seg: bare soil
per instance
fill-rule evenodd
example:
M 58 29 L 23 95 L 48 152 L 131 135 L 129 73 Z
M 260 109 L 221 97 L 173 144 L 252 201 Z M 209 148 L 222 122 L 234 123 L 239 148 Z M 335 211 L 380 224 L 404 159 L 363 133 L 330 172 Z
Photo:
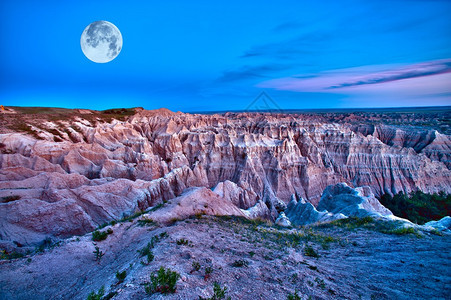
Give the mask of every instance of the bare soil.
M 136 219 L 131 222 L 120 223 L 103 229 L 111 228 L 113 232 L 103 241 L 95 242 L 99 249 L 106 254 L 97 262 L 93 253 L 94 247 L 91 234 L 66 240 L 58 246 L 40 253 L 17 259 L 0 261 L 0 299 L 86 299 L 89 293 L 105 287 L 105 294 L 115 299 L 195 299 L 211 297 L 213 293 L 213 283 L 218 282 L 222 288 L 227 287 L 226 295 L 234 299 L 285 299 L 296 292 L 303 299 L 450 299 L 451 289 L 451 239 L 449 235 L 440 236 L 423 233 L 421 237 L 411 234 L 399 236 L 386 234 L 364 228 L 316 227 L 287 230 L 261 223 L 234 218 L 200 216 L 166 226 L 150 223 L 140 225 Z M 174 295 L 146 294 L 144 286 L 152 272 L 158 270 L 162 266 L 178 272 L 180 276 Z M 149 265 L 138 251 L 145 247 L 156 236 L 161 237 L 152 250 L 155 258 Z M 117 283 L 116 272 L 125 270 L 128 274 L 122 283 Z M 199 263 L 200 269 L 194 271 L 193 262 Z M 213 271 L 209 276 L 205 276 L 207 266 Z M 308 252 L 307 244 L 314 252 Z M 307 256 L 312 255 L 317 253 L 319 257 Z

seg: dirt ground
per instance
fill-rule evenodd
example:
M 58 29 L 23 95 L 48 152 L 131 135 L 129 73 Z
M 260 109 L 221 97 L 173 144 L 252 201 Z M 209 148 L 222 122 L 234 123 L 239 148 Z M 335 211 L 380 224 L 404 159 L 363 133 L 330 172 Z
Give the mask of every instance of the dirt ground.
M 96 292 L 104 285 L 106 294 L 113 299 L 195 299 L 211 297 L 213 293 L 213 283 L 218 282 L 222 288 L 227 287 L 226 295 L 234 299 L 285 299 L 296 291 L 302 299 L 448 299 L 451 292 L 451 236 L 424 234 L 420 237 L 410 234 L 398 236 L 361 228 L 349 229 L 337 227 L 301 229 L 297 231 L 277 228 L 261 223 L 234 218 L 208 217 L 204 216 L 177 222 L 170 226 L 163 226 L 152 223 L 144 224 L 136 220 L 109 226 L 113 231 L 104 241 L 95 243 L 105 254 L 99 261 L 95 261 L 94 248 L 91 234 L 66 240 L 57 246 L 23 258 L 0 261 L 0 299 L 86 299 L 89 293 Z M 162 266 L 178 272 L 180 276 L 175 294 L 146 294 L 144 283 L 149 280 L 150 274 Z M 155 236 L 153 250 L 154 260 L 147 264 L 147 259 L 138 252 L 150 242 Z M 128 276 L 119 284 L 115 272 L 125 270 Z M 211 275 L 205 276 L 206 268 L 211 268 Z M 200 270 L 193 269 L 197 262 Z

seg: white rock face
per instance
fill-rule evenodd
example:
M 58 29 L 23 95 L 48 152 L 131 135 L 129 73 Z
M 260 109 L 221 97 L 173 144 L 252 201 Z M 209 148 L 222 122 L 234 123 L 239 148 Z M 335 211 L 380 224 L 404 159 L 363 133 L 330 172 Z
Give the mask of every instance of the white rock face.
M 324 191 L 317 209 L 312 204 L 307 202 L 301 198 L 299 202 L 293 197 L 285 211 L 287 216 L 294 225 L 303 225 L 321 222 L 325 222 L 350 217 L 364 217 L 368 216 L 375 217 L 393 217 L 392 213 L 379 202 L 371 191 L 369 187 L 362 187 L 354 189 L 344 183 L 328 186 Z
M 326 211 L 334 214 L 338 214 L 340 213 L 346 216 L 362 217 L 371 216 L 377 217 L 384 216 L 388 216 L 392 215 L 391 211 L 384 207 L 375 197 L 369 187 L 362 187 L 354 189 L 350 187 L 345 183 L 341 183 L 329 186 L 324 190 L 317 208 L 320 211 Z
M 247 218 L 252 219 L 267 219 L 271 216 L 271 212 L 268 207 L 263 201 L 259 200 L 254 206 L 249 208 L 246 210 L 241 209 L 241 210 L 245 215 Z
M 447 216 L 437 221 L 430 221 L 423 225 L 426 227 L 431 227 L 440 231 L 447 231 L 451 230 L 451 217 L 449 216 Z
M 245 214 L 241 210 L 228 200 L 221 197 L 207 188 L 199 188 L 189 188 L 181 195 L 171 200 L 162 208 L 150 213 L 149 217 L 153 220 L 162 223 L 169 223 L 175 220 L 182 220 L 197 214 L 204 215 L 229 216 L 238 216 L 245 217 Z
M 284 212 L 281 212 L 275 222 L 276 225 L 278 225 L 282 227 L 291 227 L 292 225 L 290 221 L 287 217 Z

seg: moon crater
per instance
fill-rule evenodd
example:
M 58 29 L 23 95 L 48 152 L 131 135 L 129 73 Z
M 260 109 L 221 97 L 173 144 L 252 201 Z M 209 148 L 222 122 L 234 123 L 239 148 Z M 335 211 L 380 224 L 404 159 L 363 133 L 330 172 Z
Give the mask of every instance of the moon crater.
M 113 24 L 107 21 L 95 21 L 87 26 L 83 32 L 80 41 L 82 50 L 85 56 L 92 61 L 98 63 L 105 63 L 110 61 L 117 57 L 122 48 L 122 36 L 118 28 Z

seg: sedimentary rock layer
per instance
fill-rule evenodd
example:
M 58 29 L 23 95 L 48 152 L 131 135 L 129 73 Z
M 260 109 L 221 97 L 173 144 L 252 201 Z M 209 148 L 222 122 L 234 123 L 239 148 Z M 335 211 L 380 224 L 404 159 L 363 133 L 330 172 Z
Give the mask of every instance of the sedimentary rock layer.
M 408 127 L 362 125 L 325 122 L 323 117 L 298 115 L 233 113 L 222 115 L 196 115 L 171 112 L 167 110 L 149 111 L 141 110 L 124 121 L 113 120 L 109 122 L 81 115 L 61 120 L 54 120 L 28 126 L 28 132 L 9 132 L 0 135 L 0 196 L 2 200 L 0 207 L 0 240 L 22 243 L 35 243 L 49 235 L 62 236 L 84 233 L 103 223 L 179 196 L 188 187 L 216 188 L 215 192 L 235 205 L 257 216 L 263 203 L 267 206 L 266 217 L 275 218 L 293 193 L 316 205 L 325 187 L 343 181 L 354 187 L 369 186 L 376 196 L 386 193 L 408 192 L 419 189 L 428 193 L 443 191 L 451 193 L 451 137 L 433 130 L 409 131 Z

